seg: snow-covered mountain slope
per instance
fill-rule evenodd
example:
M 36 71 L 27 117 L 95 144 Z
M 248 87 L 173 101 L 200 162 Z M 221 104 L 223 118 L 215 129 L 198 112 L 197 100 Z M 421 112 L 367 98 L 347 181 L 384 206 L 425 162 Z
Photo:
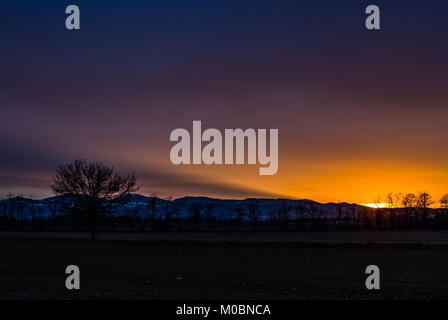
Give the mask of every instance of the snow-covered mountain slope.
M 247 217 L 251 213 L 257 215 L 258 219 L 264 220 L 277 216 L 287 215 L 291 218 L 297 217 L 312 218 L 333 218 L 362 213 L 373 209 L 356 204 L 340 203 L 331 203 L 323 204 L 310 200 L 272 199 L 253 199 L 235 200 L 201 197 L 185 197 L 172 200 L 168 200 L 155 197 L 148 197 L 138 194 L 128 194 L 121 198 L 120 201 L 110 202 L 111 214 L 116 216 L 131 215 L 143 217 L 148 217 L 153 213 L 164 216 L 167 212 L 180 217 L 187 217 L 196 214 L 207 215 L 222 219 L 230 219 L 235 218 L 240 214 Z M 40 200 L 34 200 L 21 197 L 0 200 L 0 216 L 11 213 L 23 219 L 30 219 L 34 217 L 48 218 L 55 214 L 64 214 L 76 205 L 76 201 L 69 196 L 57 196 Z

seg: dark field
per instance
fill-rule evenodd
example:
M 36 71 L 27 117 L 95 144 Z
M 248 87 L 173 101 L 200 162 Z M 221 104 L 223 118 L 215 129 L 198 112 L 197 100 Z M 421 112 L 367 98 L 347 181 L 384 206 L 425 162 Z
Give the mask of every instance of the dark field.
M 285 244 L 298 243 L 321 244 L 412 244 L 443 245 L 448 247 L 448 232 L 443 231 L 338 231 L 316 231 L 312 232 L 102 232 L 97 235 L 99 240 L 118 241 L 156 241 L 183 242 L 230 243 L 281 243 Z M 0 239 L 5 238 L 10 238 L 55 239 L 67 239 L 88 240 L 90 237 L 87 232 L 52 232 L 0 231 Z
M 260 243 L 244 244 L 185 242 L 101 241 L 94 243 L 82 240 L 28 239 L 12 239 L 2 238 L 0 242 L 0 298 L 9 299 L 161 299 L 362 299 L 448 299 L 448 250 L 443 247 L 396 246 L 382 245 L 345 245 Z M 381 290 L 369 291 L 364 287 L 365 267 L 370 264 L 377 264 L 381 270 Z M 81 270 L 81 290 L 69 291 L 65 289 L 65 267 L 70 264 L 78 265 Z

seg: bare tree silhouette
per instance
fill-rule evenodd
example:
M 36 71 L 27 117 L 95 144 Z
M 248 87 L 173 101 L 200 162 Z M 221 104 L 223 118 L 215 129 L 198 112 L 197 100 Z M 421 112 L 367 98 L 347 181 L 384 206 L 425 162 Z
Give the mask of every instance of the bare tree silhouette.
M 439 202 L 441 208 L 446 210 L 447 208 L 448 210 L 448 194 L 446 194 L 442 196 Z
M 422 191 L 424 192 L 419 192 L 417 196 L 417 205 L 420 210 L 421 215 L 423 224 L 423 227 L 426 228 L 428 227 L 428 221 L 429 209 L 432 204 L 434 204 L 434 200 L 433 202 L 432 197 L 429 193 Z
M 374 199 L 374 204 L 376 208 L 375 211 L 375 221 L 377 230 L 381 230 L 383 227 L 384 222 L 383 221 L 383 212 L 381 206 L 381 197 L 379 194 L 375 200 Z
M 240 231 L 242 230 L 243 220 L 244 222 L 244 217 L 246 214 L 245 209 L 241 206 L 237 205 L 239 206 L 236 206 L 234 210 L 235 210 L 236 214 L 237 224 L 238 230 Z
M 439 201 L 440 205 L 440 214 L 442 215 L 441 219 L 441 223 L 440 227 L 444 229 L 447 228 L 448 222 L 448 194 L 444 194 Z
M 406 219 L 406 223 L 408 228 L 412 228 L 414 224 L 415 213 L 415 209 L 417 201 L 417 197 L 413 193 L 409 193 L 404 196 L 402 200 L 402 204 L 404 207 Z
M 400 203 L 401 203 L 402 195 L 401 193 L 395 193 L 389 192 L 391 193 L 386 194 L 386 202 L 388 206 L 389 215 L 389 219 L 390 225 L 392 229 L 398 224 L 399 224 Z
M 190 205 L 188 209 L 189 209 L 190 214 L 194 221 L 196 230 L 199 230 L 199 226 L 202 216 L 203 207 L 204 207 L 202 203 L 198 202 L 195 202 Z
M 257 199 L 249 199 L 248 208 L 250 222 L 250 226 L 252 231 L 256 230 L 259 216 L 258 203 Z
M 176 213 L 176 209 L 173 203 L 173 197 L 169 196 L 164 200 L 166 200 L 164 204 L 164 209 L 163 216 L 161 213 L 159 216 L 159 229 L 162 231 L 168 231 L 169 229 L 171 219 Z
M 74 196 L 78 202 L 82 207 L 83 211 L 89 215 L 91 239 L 96 241 L 96 228 L 100 214 L 104 211 L 108 201 L 112 200 L 116 200 L 128 193 L 137 191 L 136 182 L 137 178 L 134 172 L 123 176 L 116 173 L 113 167 L 108 167 L 100 162 L 88 163 L 84 160 L 80 159 L 71 164 L 63 165 L 59 167 L 53 181 L 50 187 L 55 194 Z
M 156 204 L 157 200 L 157 195 L 154 191 L 154 193 L 152 193 L 151 198 L 149 203 L 150 211 L 151 211 L 150 220 L 151 227 L 153 231 L 156 231 L 157 227 L 156 226 L 156 214 L 157 208 Z

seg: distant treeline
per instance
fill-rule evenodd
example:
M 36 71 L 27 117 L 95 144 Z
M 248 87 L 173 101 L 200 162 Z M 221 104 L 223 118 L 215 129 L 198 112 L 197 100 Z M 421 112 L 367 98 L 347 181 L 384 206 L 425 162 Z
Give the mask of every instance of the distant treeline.
M 189 198 L 183 201 L 159 198 L 154 195 L 150 197 L 129 194 L 116 200 L 101 204 L 94 222 L 97 231 L 130 231 L 149 232 L 172 231 L 310 231 L 337 230 L 400 230 L 423 229 L 448 230 L 448 195 L 443 196 L 437 206 L 428 193 L 421 192 L 417 194 L 386 194 L 384 202 L 379 198 L 375 201 L 379 207 L 373 208 L 348 203 L 332 204 L 321 204 L 309 200 L 265 199 L 227 200 L 204 198 Z M 88 231 L 92 224 L 92 215 L 87 214 L 88 209 L 83 207 L 76 197 L 62 196 L 41 200 L 27 199 L 10 195 L 0 202 L 0 226 L 1 230 L 72 231 Z M 219 203 L 233 201 L 232 206 L 226 207 Z M 380 204 L 386 202 L 388 207 L 381 208 Z M 146 199 L 137 201 L 133 198 L 138 197 Z

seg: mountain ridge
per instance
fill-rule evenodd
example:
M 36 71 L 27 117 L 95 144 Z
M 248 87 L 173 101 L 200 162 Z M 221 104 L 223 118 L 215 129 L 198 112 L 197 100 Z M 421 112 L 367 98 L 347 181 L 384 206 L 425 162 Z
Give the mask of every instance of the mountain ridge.
M 363 212 L 372 212 L 373 209 L 355 203 L 351 204 L 346 202 L 338 203 L 320 203 L 310 199 L 260 198 L 228 199 L 187 196 L 175 199 L 165 199 L 154 196 L 147 196 L 136 193 L 132 193 L 123 196 L 119 201 L 108 201 L 112 205 L 111 214 L 118 216 L 125 216 L 131 214 L 137 214 L 142 217 L 148 216 L 154 209 L 158 214 L 163 216 L 169 210 L 175 209 L 177 214 L 181 217 L 191 216 L 195 210 L 199 210 L 201 214 L 208 214 L 220 219 L 231 219 L 240 211 L 247 214 L 255 207 L 256 213 L 261 220 L 265 220 L 275 215 L 283 214 L 301 216 L 305 218 L 334 218 L 341 215 L 352 214 Z M 17 197 L 0 200 L 0 212 L 12 208 L 23 216 L 30 218 L 33 214 L 45 218 L 51 217 L 55 210 L 62 211 L 62 207 L 74 207 L 75 201 L 71 196 L 60 195 L 39 200 Z

